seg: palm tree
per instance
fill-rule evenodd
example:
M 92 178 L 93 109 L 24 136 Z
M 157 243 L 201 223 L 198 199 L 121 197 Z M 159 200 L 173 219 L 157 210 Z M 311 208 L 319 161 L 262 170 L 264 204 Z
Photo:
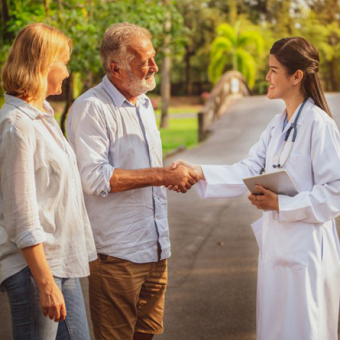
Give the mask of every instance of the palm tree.
M 256 55 L 261 55 L 263 48 L 263 39 L 260 34 L 254 31 L 248 31 L 240 32 L 240 22 L 238 21 L 233 28 L 228 24 L 224 23 L 218 26 L 216 30 L 217 36 L 214 40 L 211 47 L 211 52 L 210 63 L 208 69 L 209 78 L 213 83 L 217 82 L 225 70 L 227 66 L 232 65 L 232 69 L 238 71 L 243 74 L 250 88 L 254 87 L 256 71 L 256 63 L 252 53 Z

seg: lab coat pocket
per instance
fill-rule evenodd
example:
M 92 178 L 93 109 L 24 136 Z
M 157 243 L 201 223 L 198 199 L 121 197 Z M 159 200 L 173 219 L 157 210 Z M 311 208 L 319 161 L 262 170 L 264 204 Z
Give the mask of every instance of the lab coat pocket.
M 310 155 L 303 154 L 292 152 L 285 167 L 289 174 L 293 180 L 299 192 L 302 191 L 311 191 L 311 186 L 313 174 L 312 168 L 312 164 L 311 160 Z
M 261 217 L 261 218 L 257 220 L 253 223 L 252 222 L 251 227 L 254 233 L 258 246 L 261 251 L 262 247 L 262 239 L 263 221 L 263 217 Z
M 313 243 L 311 230 L 310 232 L 311 225 L 307 223 L 296 222 L 294 223 L 280 223 L 276 220 L 273 220 L 270 228 L 272 229 L 270 243 L 270 259 L 274 267 L 285 267 L 295 269 L 306 269 L 308 262 L 308 253 Z

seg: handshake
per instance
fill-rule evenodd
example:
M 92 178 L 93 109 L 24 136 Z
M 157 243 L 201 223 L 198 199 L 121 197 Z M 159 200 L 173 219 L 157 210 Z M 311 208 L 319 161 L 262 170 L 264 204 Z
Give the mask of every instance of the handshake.
M 177 160 L 173 162 L 172 161 L 172 165 L 164 168 L 164 185 L 170 190 L 178 192 L 186 193 L 194 185 L 201 179 L 205 179 L 200 165 L 194 164 L 181 160 Z

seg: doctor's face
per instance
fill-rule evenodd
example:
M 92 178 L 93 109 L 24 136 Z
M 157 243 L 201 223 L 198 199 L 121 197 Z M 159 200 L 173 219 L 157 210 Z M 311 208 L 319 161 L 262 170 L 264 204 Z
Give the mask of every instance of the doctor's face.
M 269 60 L 269 71 L 266 78 L 269 84 L 267 95 L 268 99 L 285 99 L 289 97 L 296 88 L 293 84 L 294 75 L 290 76 L 287 72 L 286 67 L 277 60 L 274 55 L 270 55 Z

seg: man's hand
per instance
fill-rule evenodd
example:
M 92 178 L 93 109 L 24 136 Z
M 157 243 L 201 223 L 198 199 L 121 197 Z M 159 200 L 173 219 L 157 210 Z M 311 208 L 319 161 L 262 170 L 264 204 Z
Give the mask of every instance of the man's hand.
M 257 209 L 261 209 L 265 211 L 270 210 L 279 211 L 279 207 L 278 196 L 277 194 L 260 186 L 256 186 L 256 190 L 262 193 L 260 195 L 256 195 L 250 194 L 248 197 L 249 201 L 250 199 L 251 204 L 257 207 Z
M 54 282 L 50 284 L 43 287 L 39 288 L 39 296 L 43 314 L 56 322 L 65 320 L 66 316 L 66 310 L 64 298 L 62 293 L 57 285 Z
M 176 168 L 168 167 L 164 168 L 164 186 L 169 187 L 177 187 L 179 192 L 186 193 L 199 179 L 199 175 L 193 170 L 187 167 L 179 164 Z

